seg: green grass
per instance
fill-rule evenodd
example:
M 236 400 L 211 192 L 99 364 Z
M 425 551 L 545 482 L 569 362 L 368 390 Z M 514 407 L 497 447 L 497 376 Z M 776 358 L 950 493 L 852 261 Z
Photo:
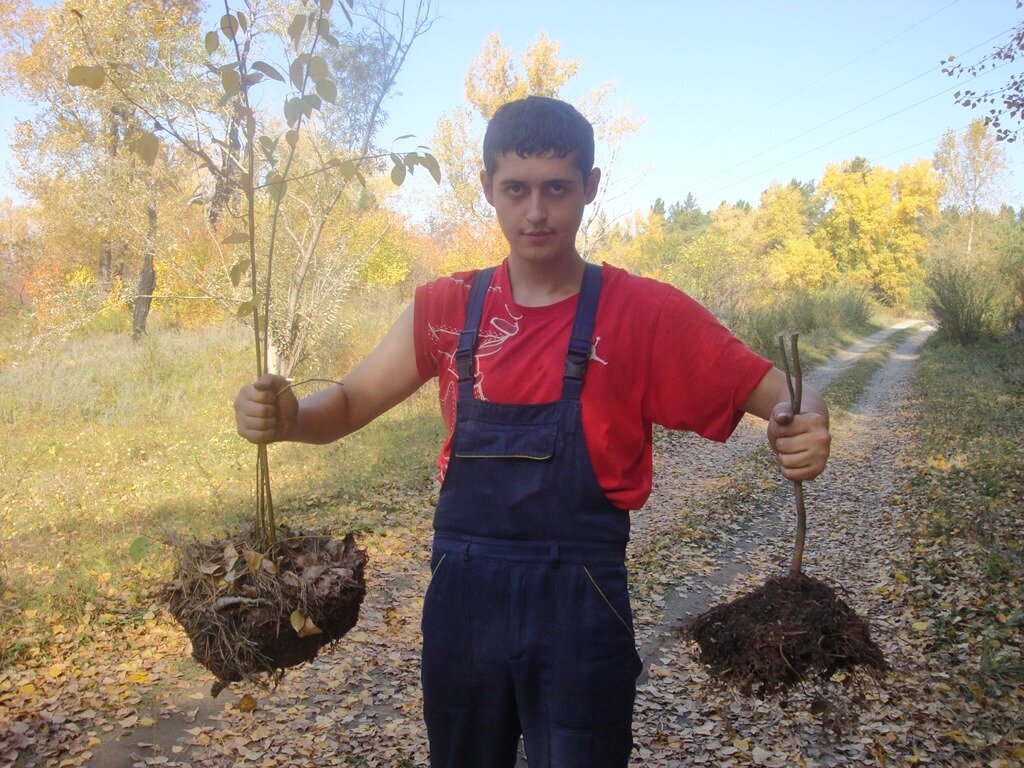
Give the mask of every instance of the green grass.
M 87 603 L 106 604 L 130 617 L 148 610 L 147 590 L 167 571 L 170 550 L 158 546 L 138 565 L 128 556 L 131 542 L 141 535 L 160 538 L 164 530 L 187 536 L 204 536 L 229 528 L 251 510 L 256 449 L 235 435 L 232 404 L 237 388 L 254 377 L 249 334 L 236 324 L 194 331 L 159 330 L 134 345 L 123 334 L 76 340 L 43 353 L 14 355 L 0 369 L 0 421 L 6 434 L 0 448 L 0 623 L 6 641 L 0 644 L 0 659 L 18 653 L 20 615 L 29 608 L 57 619 L 77 616 Z M 406 501 L 406 488 L 422 499 L 434 475 L 433 459 L 441 428 L 432 387 L 428 386 L 361 432 L 331 446 L 271 445 L 271 470 L 281 519 L 340 529 L 375 530 L 420 511 Z
M 929 645 L 936 667 L 955 666 L 964 672 L 963 697 L 979 710 L 974 716 L 990 724 L 992 731 L 1020 738 L 1023 734 L 1018 710 L 1000 703 L 1019 699 L 1024 681 L 1024 610 L 1024 542 L 1020 535 L 1024 517 L 1024 350 L 1019 341 L 1008 339 L 961 347 L 935 338 L 926 345 L 918 369 L 916 406 L 919 413 L 918 452 L 907 480 L 916 509 L 920 510 L 914 560 L 907 569 L 916 588 L 909 595 L 915 610 L 932 621 L 933 633 Z M 979 765 L 1003 756 L 993 746 L 964 746 Z

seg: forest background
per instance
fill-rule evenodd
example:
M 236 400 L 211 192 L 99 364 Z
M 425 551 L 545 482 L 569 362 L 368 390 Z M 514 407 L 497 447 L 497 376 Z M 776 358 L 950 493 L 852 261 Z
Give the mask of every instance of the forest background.
M 182 0 L 81 0 L 40 7 L 18 0 L 0 3 L 3 90 L 34 106 L 32 118 L 17 123 L 11 145 L 17 196 L 4 199 L 0 213 L 0 419 L 6 431 L 0 482 L 0 582 L 3 662 L 39 655 L 68 617 L 99 616 L 109 625 L 153 620 L 144 585 L 165 565 L 159 558 L 138 558 L 138 536 L 162 529 L 205 533 L 229 524 L 249 507 L 252 478 L 248 448 L 233 434 L 229 403 L 240 383 L 251 380 L 254 300 L 266 288 L 274 299 L 266 316 L 274 368 L 292 376 L 338 378 L 371 347 L 423 281 L 435 275 L 494 263 L 504 256 L 503 239 L 478 187 L 481 128 L 499 103 L 530 93 L 571 98 L 595 122 L 607 187 L 585 220 L 578 245 L 584 256 L 672 282 L 701 301 L 758 351 L 769 353 L 780 330 L 801 331 L 811 360 L 869 327 L 879 314 L 929 314 L 948 340 L 965 345 L 1000 338 L 1024 321 L 1024 215 L 1012 200 L 1017 82 L 1010 66 L 972 96 L 972 72 L 936 58 L 920 68 L 950 69 L 948 100 L 981 104 L 955 130 L 940 124 L 919 157 L 891 166 L 856 152 L 825 163 L 812 178 L 781 174 L 750 199 L 708 204 L 673 183 L 635 210 L 623 210 L 615 189 L 632 186 L 619 164 L 644 121 L 620 105 L 614 85 L 578 86 L 590 62 L 565 56 L 558 40 L 540 29 L 520 48 L 508 48 L 497 31 L 477 41 L 464 75 L 462 101 L 445 107 L 427 136 L 403 137 L 387 118 L 410 53 L 442 27 L 430 3 L 282 3 L 259 0 L 223 12 Z M 282 497 L 308 499 L 331 524 L 354 530 L 381 530 L 391 524 L 409 486 L 429 486 L 439 427 L 429 392 L 421 392 L 377 425 L 329 449 L 283 446 L 276 456 Z M 276 242 L 276 277 L 268 287 L 248 265 L 248 245 L 263 260 Z M 998 43 L 1021 47 L 1021 26 L 964 61 L 983 61 Z M 324 42 L 314 55 L 296 53 L 313 38 Z M 251 212 L 244 207 L 247 188 L 256 191 Z

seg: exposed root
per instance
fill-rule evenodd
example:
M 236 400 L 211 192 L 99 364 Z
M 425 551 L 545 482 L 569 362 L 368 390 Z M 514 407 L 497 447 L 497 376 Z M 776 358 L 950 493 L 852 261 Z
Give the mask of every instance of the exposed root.
M 192 640 L 194 658 L 219 678 L 217 692 L 228 682 L 257 679 L 314 658 L 321 647 L 344 636 L 355 624 L 366 589 L 364 577 L 365 552 L 356 548 L 352 534 L 339 541 L 321 532 L 302 532 L 280 527 L 276 560 L 260 550 L 260 537 L 254 526 L 219 539 L 205 542 L 177 542 L 178 562 L 174 578 L 161 589 L 161 598 Z
M 719 677 L 739 685 L 744 691 L 767 695 L 785 690 L 810 678 L 829 679 L 835 672 L 863 667 L 884 671 L 887 667 L 881 650 L 871 638 L 869 624 L 852 610 L 831 587 L 814 578 L 801 574 L 772 578 L 751 593 L 701 614 L 683 627 L 682 632 L 699 644 L 701 660 Z

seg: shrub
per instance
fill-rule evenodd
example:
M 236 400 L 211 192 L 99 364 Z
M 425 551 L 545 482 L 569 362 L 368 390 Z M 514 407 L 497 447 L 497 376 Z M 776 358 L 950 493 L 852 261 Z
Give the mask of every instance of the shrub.
M 927 305 L 938 326 L 941 335 L 961 345 L 971 344 L 994 332 L 998 324 L 999 309 L 996 284 L 982 267 L 969 267 L 946 262 L 936 266 L 925 280 L 930 292 Z

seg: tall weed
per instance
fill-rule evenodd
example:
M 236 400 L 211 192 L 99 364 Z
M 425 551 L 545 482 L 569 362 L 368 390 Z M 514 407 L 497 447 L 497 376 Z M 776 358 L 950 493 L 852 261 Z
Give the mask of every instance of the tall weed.
M 753 349 L 766 356 L 774 354 L 779 333 L 798 332 L 809 341 L 830 346 L 829 340 L 843 340 L 869 327 L 874 310 L 872 300 L 867 292 L 850 286 L 835 286 L 818 291 L 796 290 L 767 297 L 745 311 L 724 319 L 734 332 Z
M 935 266 L 925 280 L 930 292 L 926 306 L 937 322 L 940 335 L 962 345 L 972 344 L 984 337 L 994 335 L 1001 323 L 997 284 L 990 273 L 979 265 L 972 267 L 945 261 Z

